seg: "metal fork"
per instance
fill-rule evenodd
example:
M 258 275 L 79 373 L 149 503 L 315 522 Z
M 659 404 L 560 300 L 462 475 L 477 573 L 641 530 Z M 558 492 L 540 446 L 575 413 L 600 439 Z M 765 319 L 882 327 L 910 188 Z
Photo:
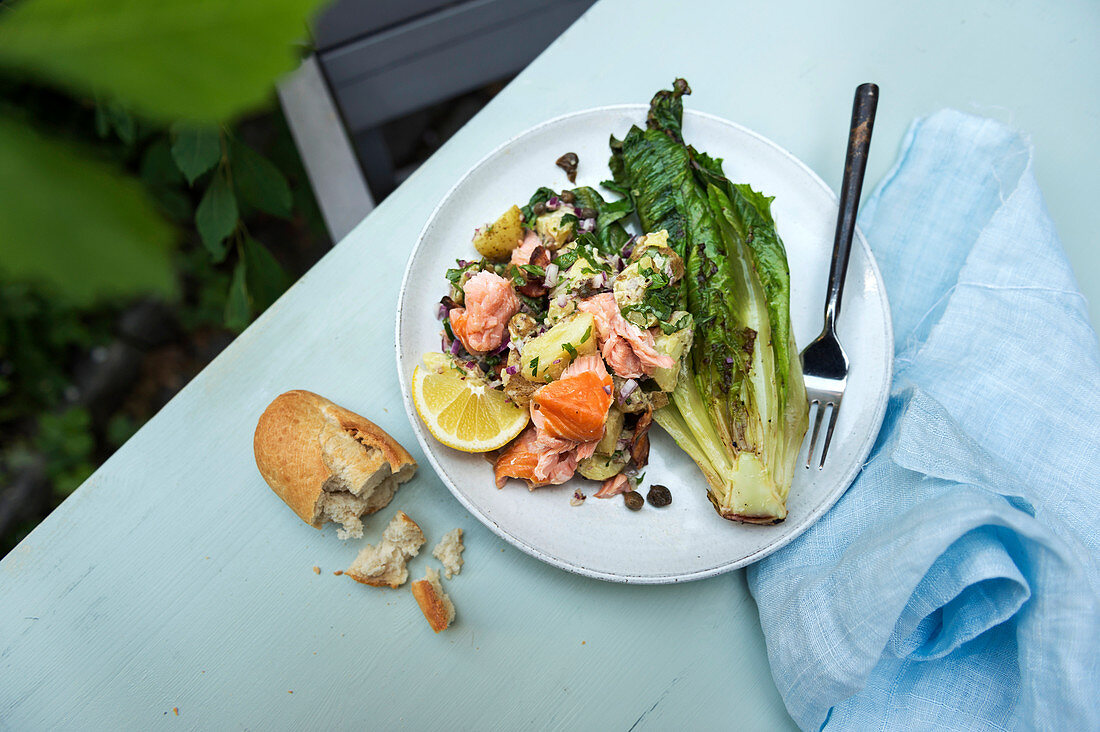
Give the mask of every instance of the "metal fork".
M 801 356 L 806 389 L 814 424 L 805 467 L 810 468 L 815 454 L 825 412 L 829 411 L 829 420 L 817 468 L 823 468 L 830 445 L 846 386 L 849 364 L 847 357 L 836 335 L 835 322 L 838 316 L 870 144 L 879 92 L 877 85 L 865 82 L 856 89 L 839 206 L 839 210 L 824 313 L 824 326 L 820 335 L 802 351 Z

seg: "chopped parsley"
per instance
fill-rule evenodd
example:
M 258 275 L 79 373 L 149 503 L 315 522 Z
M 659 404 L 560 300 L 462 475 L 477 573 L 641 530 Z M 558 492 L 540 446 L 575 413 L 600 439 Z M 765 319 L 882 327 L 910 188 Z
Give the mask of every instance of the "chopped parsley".
M 538 356 L 534 357 L 529 364 L 529 366 L 532 372 L 537 374 L 538 370 L 539 358 Z
M 578 354 L 577 350 L 570 343 L 566 342 L 562 344 L 562 348 L 568 353 L 570 357 L 574 359 L 577 358 Z
M 576 250 L 571 250 L 561 254 L 553 260 L 553 264 L 557 265 L 562 272 L 568 269 L 577 261 L 578 257 Z
M 584 333 L 581 340 L 582 344 L 586 342 L 591 335 L 592 328 L 593 327 L 589 326 Z

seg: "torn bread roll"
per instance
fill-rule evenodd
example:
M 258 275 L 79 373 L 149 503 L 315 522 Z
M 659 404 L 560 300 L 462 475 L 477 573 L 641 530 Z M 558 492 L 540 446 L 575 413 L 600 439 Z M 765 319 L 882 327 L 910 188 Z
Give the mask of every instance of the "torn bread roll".
M 416 471 L 416 462 L 402 446 L 374 423 L 311 392 L 299 390 L 284 393 L 275 399 L 261 415 L 254 436 L 254 449 L 257 468 L 272 490 L 308 524 L 320 529 L 328 521 L 339 523 L 338 536 L 342 539 L 362 537 L 361 517 L 378 511 L 389 503 L 400 484 L 409 480 Z
M 433 550 L 433 554 L 444 566 L 446 579 L 452 579 L 454 574 L 459 574 L 463 563 L 462 554 L 464 547 L 462 540 L 463 533 L 461 528 L 456 528 L 443 536 L 443 537 Z
M 384 531 L 380 543 L 376 546 L 368 545 L 361 550 L 353 563 L 343 574 L 361 583 L 377 587 L 386 586 L 395 588 L 403 584 L 408 579 L 407 563 L 408 559 L 418 554 L 426 539 L 419 526 L 402 511 L 398 511 Z
M 436 634 L 447 628 L 453 620 L 455 615 L 455 608 L 449 596 L 443 591 L 438 571 L 428 566 L 425 578 L 414 582 L 411 586 L 411 590 L 422 612 Z

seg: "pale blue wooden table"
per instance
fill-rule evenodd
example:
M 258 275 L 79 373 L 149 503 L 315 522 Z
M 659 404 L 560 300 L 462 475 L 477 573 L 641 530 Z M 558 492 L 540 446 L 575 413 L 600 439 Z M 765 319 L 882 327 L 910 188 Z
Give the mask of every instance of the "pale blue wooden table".
M 396 390 L 392 315 L 403 264 L 427 215 L 459 175 L 501 141 L 551 116 L 596 105 L 643 101 L 680 74 L 692 83 L 691 107 L 741 122 L 791 150 L 834 186 L 839 182 L 852 90 L 861 81 L 876 80 L 882 89 L 868 183 L 882 177 L 911 118 L 948 105 L 1012 122 L 1034 135 L 1037 175 L 1098 322 L 1100 256 L 1094 246 L 1100 185 L 1100 5 L 1084 0 L 1054 4 L 1031 2 L 818 3 L 648 2 L 605 0 L 587 14 L 160 413 L 0 564 L 0 729 L 303 728 L 777 729 L 792 726 L 772 682 L 755 607 L 740 573 L 681 586 L 628 587 L 587 580 L 543 565 L 503 543 L 469 516 L 425 466 L 382 516 L 402 507 L 434 537 L 457 525 L 467 530 L 467 569 L 448 586 L 458 608 L 457 625 L 439 637 L 430 632 L 407 590 L 371 590 L 331 573 L 348 565 L 357 548 L 304 525 L 265 488 L 252 461 L 251 435 L 257 416 L 273 395 L 290 388 L 312 389 L 377 420 L 421 458 Z M 412 562 L 412 575 L 421 576 L 429 550 Z

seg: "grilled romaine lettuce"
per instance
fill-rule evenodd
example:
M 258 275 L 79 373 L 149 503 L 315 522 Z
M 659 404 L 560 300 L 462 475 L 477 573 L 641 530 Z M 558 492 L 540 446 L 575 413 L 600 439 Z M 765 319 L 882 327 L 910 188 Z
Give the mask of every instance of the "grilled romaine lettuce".
M 655 419 L 697 463 L 708 480 L 710 500 L 723 518 L 756 523 L 771 523 L 783 520 L 795 463 L 807 423 L 807 405 L 799 358 L 790 324 L 789 273 L 785 251 L 770 213 L 770 198 L 725 178 L 720 162 L 686 144 L 682 136 L 682 95 L 691 93 L 686 82 L 677 79 L 672 89 L 656 93 L 644 129 L 633 127 L 622 141 L 611 138 L 613 188 L 630 196 L 645 231 L 667 230 L 669 246 L 684 259 L 686 270 L 680 289 L 681 305 L 693 317 L 695 332 L 690 354 L 683 361 L 671 403 L 656 412 Z

